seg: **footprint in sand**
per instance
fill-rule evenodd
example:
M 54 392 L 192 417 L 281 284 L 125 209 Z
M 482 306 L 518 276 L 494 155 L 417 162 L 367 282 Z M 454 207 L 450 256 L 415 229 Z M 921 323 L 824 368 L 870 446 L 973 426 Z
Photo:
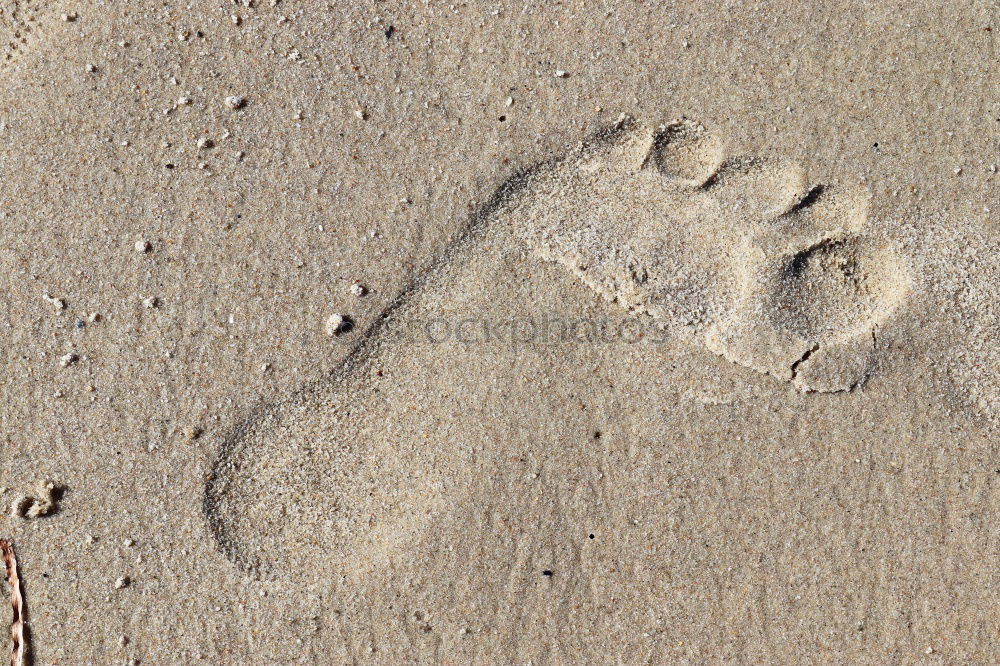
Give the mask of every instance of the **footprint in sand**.
M 874 372 L 884 352 L 879 337 L 906 296 L 908 279 L 893 249 L 866 237 L 864 197 L 809 185 L 795 165 L 726 156 L 721 142 L 691 122 L 679 122 L 652 130 L 624 117 L 557 161 L 521 172 L 502 186 L 457 239 L 364 332 L 344 364 L 331 377 L 308 386 L 284 402 L 256 410 L 225 439 L 205 491 L 205 512 L 219 547 L 242 568 L 259 573 L 344 574 L 404 547 L 438 511 L 448 511 L 464 465 L 454 462 L 477 444 L 494 442 L 490 410 L 503 406 L 503 382 L 523 374 L 508 346 L 483 344 L 397 344 L 424 321 L 457 322 L 518 315 L 529 298 L 563 308 L 586 300 L 561 285 L 565 269 L 603 297 L 666 331 L 701 345 L 738 364 L 785 381 L 804 391 L 847 391 L 858 387 Z M 477 390 L 465 389 L 472 376 Z

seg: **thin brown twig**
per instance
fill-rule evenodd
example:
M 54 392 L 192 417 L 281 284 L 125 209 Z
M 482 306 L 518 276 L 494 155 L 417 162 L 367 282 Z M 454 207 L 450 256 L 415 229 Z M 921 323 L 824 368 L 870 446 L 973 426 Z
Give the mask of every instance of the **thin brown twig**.
M 0 539 L 0 547 L 6 567 L 7 580 L 11 589 L 11 600 L 13 611 L 11 630 L 12 643 L 11 666 L 23 666 L 26 648 L 24 626 L 24 602 L 18 570 L 16 556 L 12 544 L 7 539 Z

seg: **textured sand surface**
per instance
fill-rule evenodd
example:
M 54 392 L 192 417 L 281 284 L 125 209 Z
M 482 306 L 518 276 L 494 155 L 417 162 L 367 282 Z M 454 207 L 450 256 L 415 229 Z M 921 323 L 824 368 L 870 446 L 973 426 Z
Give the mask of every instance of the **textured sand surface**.
M 1000 660 L 1000 454 L 1000 323 L 998 13 L 996 3 L 420 3 L 239 0 L 180 3 L 0 0 L 0 398 L 0 535 L 16 545 L 35 663 L 535 663 L 992 663 Z M 331 314 L 354 323 L 330 335 Z

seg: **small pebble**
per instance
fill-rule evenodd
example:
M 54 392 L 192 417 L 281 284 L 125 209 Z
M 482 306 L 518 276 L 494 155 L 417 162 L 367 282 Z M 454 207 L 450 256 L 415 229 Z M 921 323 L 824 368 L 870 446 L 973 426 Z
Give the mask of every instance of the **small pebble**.
M 243 108 L 247 104 L 245 97 L 237 95 L 233 96 L 229 96 L 225 98 L 225 103 L 229 108 L 233 110 L 237 110 Z
M 97 66 L 93 64 L 89 63 L 86 66 L 86 71 L 89 73 L 93 73 L 97 71 Z
M 115 589 L 122 589 L 130 585 L 131 582 L 129 576 L 123 576 L 118 578 L 115 582 Z
M 338 313 L 334 313 L 327 319 L 325 329 L 328 336 L 337 336 L 350 330 L 352 323 L 350 319 L 344 315 Z
M 60 364 L 62 367 L 66 367 L 74 363 L 78 360 L 78 356 L 74 353 L 68 353 L 60 358 Z
M 556 70 L 554 74 L 555 78 L 566 78 L 569 76 L 568 72 L 567 72 L 563 70 Z
M 203 149 L 208 149 L 213 148 L 214 144 L 213 140 L 207 137 L 202 137 L 198 139 L 197 144 L 198 148 Z
M 136 252 L 141 253 L 147 253 L 151 251 L 152 247 L 151 242 L 143 240 L 138 240 L 134 245 Z
M 186 96 L 181 96 L 183 97 L 178 98 L 177 103 L 179 105 L 188 105 L 192 104 L 192 100 L 190 97 Z
M 351 292 L 354 296 L 359 297 L 364 296 L 367 292 L 367 288 L 363 285 L 359 283 L 356 283 L 351 286 Z
M 51 305 L 57 309 L 61 310 L 66 308 L 66 304 L 63 299 L 54 297 L 47 292 L 43 293 L 43 298 Z
M 145 307 L 150 309 L 155 308 L 159 305 L 159 299 L 154 296 L 144 298 L 142 302 Z

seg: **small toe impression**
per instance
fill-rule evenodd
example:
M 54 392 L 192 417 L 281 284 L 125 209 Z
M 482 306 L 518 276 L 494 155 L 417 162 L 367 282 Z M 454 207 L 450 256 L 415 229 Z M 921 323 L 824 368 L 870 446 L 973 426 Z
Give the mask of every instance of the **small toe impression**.
M 760 235 L 759 242 L 776 252 L 788 253 L 800 248 L 849 237 L 860 232 L 868 218 L 868 197 L 863 191 L 844 188 L 835 188 L 822 185 L 816 185 L 810 188 L 785 210 L 774 217 Z
M 576 151 L 574 162 L 579 171 L 589 174 L 598 174 L 604 172 L 632 173 L 642 170 L 653 142 L 654 133 L 646 126 L 625 113 L 613 123 L 599 128 L 579 145 Z
M 725 159 L 714 175 L 704 184 L 704 188 L 728 210 L 752 221 L 753 226 L 758 226 L 761 221 L 772 219 L 786 212 L 805 198 L 809 191 L 808 180 L 805 170 L 798 164 L 765 160 L 751 157 L 735 157 Z
M 701 187 L 713 178 L 723 163 L 724 155 L 724 147 L 722 141 L 707 133 L 702 126 L 685 120 L 681 120 L 662 127 L 654 135 L 644 164 L 654 167 L 663 175 L 690 187 Z

